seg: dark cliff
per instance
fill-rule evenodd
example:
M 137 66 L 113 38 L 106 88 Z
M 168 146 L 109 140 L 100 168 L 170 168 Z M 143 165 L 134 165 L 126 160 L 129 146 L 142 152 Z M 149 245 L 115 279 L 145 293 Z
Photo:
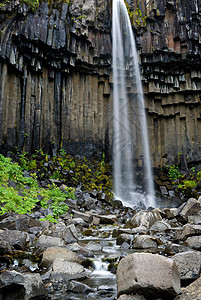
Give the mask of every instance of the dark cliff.
M 111 152 L 112 138 L 112 87 L 111 64 L 111 0 L 74 0 L 68 4 L 61 1 L 56 1 L 50 6 L 42 1 L 34 14 L 27 5 L 20 5 L 19 1 L 13 1 L 1 7 L 0 26 L 0 145 L 8 144 L 29 151 L 43 147 L 45 151 L 61 146 L 74 154 L 96 155 L 102 151 Z M 201 161 L 201 107 L 200 103 L 201 83 L 201 71 L 200 67 L 201 49 L 200 23 L 201 15 L 201 1 L 176 1 L 158 0 L 156 1 L 140 1 L 140 6 L 134 1 L 128 1 L 135 10 L 139 8 L 143 16 L 138 18 L 138 27 L 135 31 L 139 53 L 150 139 L 151 153 L 154 165 L 158 166 L 174 160 L 180 152 L 186 155 L 190 161 Z M 131 98 L 133 93 L 132 86 L 128 87 Z M 138 148 L 139 165 L 141 159 Z

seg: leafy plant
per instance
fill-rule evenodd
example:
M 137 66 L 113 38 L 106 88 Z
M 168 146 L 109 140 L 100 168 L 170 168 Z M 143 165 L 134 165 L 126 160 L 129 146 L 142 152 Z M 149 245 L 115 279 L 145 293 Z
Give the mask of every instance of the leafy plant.
M 174 180 L 178 179 L 182 176 L 181 175 L 179 171 L 179 168 L 177 166 L 173 165 L 168 167 L 170 168 L 169 169 L 168 174 L 169 178 L 173 179 Z
M 0 210 L 0 214 L 3 214 L 7 212 L 13 212 L 21 214 L 30 213 L 35 206 L 39 204 L 43 208 L 50 208 L 52 211 L 52 219 L 56 219 L 62 214 L 66 213 L 68 210 L 68 206 L 64 203 L 67 198 L 75 199 L 75 189 L 71 187 L 66 187 L 63 192 L 57 187 L 53 184 L 48 186 L 48 188 L 42 188 L 38 185 L 36 173 L 31 173 L 31 175 L 24 174 L 24 169 L 18 163 L 14 162 L 9 158 L 7 158 L 0 154 L 0 203 L 1 205 Z M 24 156 L 20 156 L 20 162 L 22 162 L 22 165 L 28 168 L 28 159 Z

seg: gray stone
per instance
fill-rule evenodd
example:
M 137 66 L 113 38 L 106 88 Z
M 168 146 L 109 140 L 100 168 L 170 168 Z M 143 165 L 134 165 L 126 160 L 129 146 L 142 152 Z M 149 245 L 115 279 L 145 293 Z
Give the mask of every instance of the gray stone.
M 185 203 L 184 207 L 182 204 L 182 209 L 179 207 L 175 214 L 177 217 L 178 215 L 180 216 L 185 220 L 187 221 L 189 216 L 192 215 L 196 214 L 197 212 L 201 211 L 201 202 L 193 198 L 191 198 Z
M 37 227 L 41 227 L 41 223 L 30 216 L 24 215 L 12 214 L 14 215 L 6 216 L 6 214 L 4 219 L 2 215 L 1 218 L 0 225 L 0 229 L 6 229 L 23 231 L 27 231 L 30 229 L 28 228 Z
M 201 225 L 201 212 L 193 215 L 188 216 L 188 223 L 199 224 Z
M 63 240 L 60 238 L 54 237 L 43 235 L 41 235 L 38 239 L 37 244 L 38 246 L 48 248 L 50 247 L 54 247 L 56 244 L 59 248 L 60 247 L 64 246 L 64 240 Z
M 98 252 L 102 251 L 102 247 L 103 248 L 99 243 L 93 242 L 92 241 L 88 243 L 84 248 L 85 250 L 93 252 Z
M 71 280 L 68 284 L 67 288 L 69 292 L 70 291 L 73 291 L 71 292 L 83 294 L 92 292 L 93 290 L 92 288 L 87 285 L 77 281 Z
M 175 263 L 180 274 L 180 277 L 182 281 L 194 280 L 198 278 L 200 274 L 201 270 L 201 253 L 194 251 L 186 251 L 188 252 L 179 253 L 175 255 L 172 257 Z
M 6 241 L 12 246 L 16 249 L 19 250 L 24 250 L 26 246 L 26 243 L 30 240 L 29 237 L 28 233 L 22 231 L 12 230 L 0 230 L 0 239 Z
M 180 278 L 179 273 L 175 264 L 173 260 L 156 254 L 142 253 L 135 253 L 125 256 L 120 262 L 117 269 L 117 289 L 118 295 L 136 293 L 144 295 L 148 300 L 150 294 L 154 298 L 165 296 L 163 298 L 171 299 L 181 292 L 180 283 Z
M 117 300 L 146 300 L 146 298 L 142 295 L 128 295 L 124 294 L 120 296 Z
M 151 236 L 147 235 L 138 235 L 133 241 L 133 243 L 132 248 L 139 249 L 148 249 L 153 248 L 153 249 L 157 248 L 157 242 L 155 238 Z
M 77 254 L 70 250 L 65 248 L 59 247 L 52 247 L 47 249 L 43 252 L 43 254 L 41 264 L 41 266 L 45 267 L 49 267 L 54 261 L 57 258 L 64 258 L 66 261 L 73 262 L 81 263 L 81 259 L 79 258 Z
M 64 239 L 66 243 L 73 243 L 77 241 L 78 239 L 78 234 L 76 228 L 74 224 L 70 224 L 72 225 L 67 226 L 63 233 L 63 239 Z
M 24 295 L 23 299 L 26 300 L 32 299 L 35 297 L 46 296 L 47 292 L 43 283 L 42 283 L 40 275 L 38 274 L 21 273 L 14 271 L 4 271 L 0 276 L 0 295 L 4 297 L 6 297 L 2 299 L 16 299 L 18 292 L 19 294 L 19 299 L 22 299 L 20 294 L 23 293 Z M 11 297 L 15 295 L 15 298 Z
M 92 218 L 93 218 L 91 214 L 84 213 L 77 211 L 73 210 L 72 212 L 74 216 L 74 218 L 82 218 L 86 223 L 90 224 L 92 222 Z
M 96 217 L 100 218 L 100 223 L 103 224 L 113 224 L 117 222 L 117 217 L 114 215 L 97 215 Z
M 131 243 L 133 239 L 133 235 L 124 233 L 120 234 L 117 238 L 117 245 L 120 245 L 124 243 L 122 242 L 126 242 L 130 244 Z
M 141 226 L 140 227 L 150 228 L 156 221 L 161 221 L 162 219 L 160 211 L 156 210 L 152 210 L 154 211 L 140 211 L 137 213 L 126 223 L 125 227 L 130 228 L 137 227 Z
M 191 248 L 197 250 L 201 250 L 201 236 L 191 236 L 193 237 L 188 237 L 186 241 L 184 242 Z
M 182 290 L 182 294 L 176 297 L 175 300 L 199 300 L 201 299 L 200 294 L 201 296 L 201 278 L 200 276 L 197 280 L 192 283 Z
M 176 234 L 176 238 L 179 240 L 186 240 L 188 237 L 196 235 L 201 235 L 201 225 L 185 224 L 187 225 L 185 225 L 179 230 L 177 230 Z
M 163 221 L 157 221 L 150 227 L 150 231 L 159 232 L 164 232 L 171 229 L 171 226 L 166 222 L 162 220 Z
M 64 258 L 56 258 L 54 261 L 52 269 L 51 278 L 58 281 L 68 281 L 72 279 L 84 278 L 86 276 L 84 267 L 79 264 L 75 262 L 70 262 L 68 261 Z
M 177 210 L 177 208 L 167 208 L 163 209 L 163 211 L 166 215 L 168 219 L 173 219 L 175 217 L 175 213 Z

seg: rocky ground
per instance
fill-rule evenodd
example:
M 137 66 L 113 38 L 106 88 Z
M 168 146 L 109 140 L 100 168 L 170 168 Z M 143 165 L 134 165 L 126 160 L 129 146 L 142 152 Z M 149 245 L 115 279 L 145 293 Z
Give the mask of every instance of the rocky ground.
M 168 208 L 148 210 L 135 210 L 130 208 L 122 207 L 118 201 L 112 207 L 92 195 L 78 196 L 79 200 L 68 200 L 69 211 L 58 219 L 58 223 L 52 223 L 38 220 L 47 212 L 37 210 L 31 214 L 22 215 L 12 214 L 5 214 L 0 217 L 0 260 L 1 264 L 0 283 L 0 294 L 3 299 L 111 299 L 128 300 L 145 300 L 157 299 L 196 300 L 201 299 L 200 273 L 201 269 L 201 198 L 197 199 L 191 198 L 178 208 Z

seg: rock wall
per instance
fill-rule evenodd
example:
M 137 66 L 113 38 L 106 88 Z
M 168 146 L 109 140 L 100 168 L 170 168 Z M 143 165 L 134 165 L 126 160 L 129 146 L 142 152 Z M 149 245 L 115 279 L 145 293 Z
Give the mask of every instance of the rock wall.
M 61 1 L 55 1 L 49 7 L 47 2 L 41 2 L 35 14 L 27 6 L 13 0 L 0 8 L 0 143 L 1 149 L 6 144 L 28 151 L 41 148 L 47 151 L 56 149 L 61 146 L 73 154 L 97 155 L 104 151 L 110 155 L 112 146 L 112 86 L 111 63 L 111 18 L 112 0 L 74 0 L 68 3 Z M 139 1 L 128 1 L 135 15 L 137 10 L 141 12 L 135 30 L 142 75 L 149 132 L 151 154 L 153 165 L 157 166 L 172 162 L 182 153 L 190 161 L 201 161 L 201 113 L 200 96 L 201 90 L 200 51 L 201 39 L 200 35 L 201 1 L 179 0 L 175 1 L 161 0 Z M 128 88 L 132 97 L 132 87 Z M 140 148 L 137 155 L 140 156 Z
M 95 5 L 95 1 L 74 1 L 70 4 L 58 0 L 48 7 L 48 2 L 41 2 L 37 10 L 34 14 L 27 5 L 20 6 L 19 1 L 12 1 L 1 8 L 0 26 L 0 70 L 1 74 L 0 85 L 0 145 L 7 144 L 29 151 L 42 148 L 46 151 L 57 148 L 61 146 L 74 154 L 94 155 L 102 152 L 107 145 L 112 112 L 112 107 L 110 93 L 109 72 L 111 59 L 110 8 L 109 2 L 99 0 Z

